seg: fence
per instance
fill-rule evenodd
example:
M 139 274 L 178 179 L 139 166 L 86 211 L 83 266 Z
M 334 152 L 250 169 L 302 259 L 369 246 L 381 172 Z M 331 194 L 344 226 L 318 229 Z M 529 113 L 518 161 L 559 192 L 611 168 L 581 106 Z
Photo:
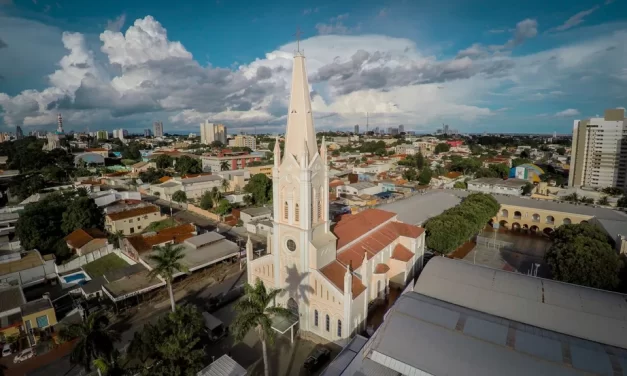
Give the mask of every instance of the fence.
M 481 236 L 476 236 L 476 242 L 477 246 L 483 246 L 487 248 L 501 249 L 514 250 L 514 243 L 495 239 L 493 238 Z
M 222 219 L 220 215 L 213 213 L 188 203 L 187 206 L 187 210 L 191 212 L 210 219 L 220 222 Z
M 70 270 L 77 269 L 84 265 L 88 263 L 96 260 L 107 255 L 108 254 L 113 252 L 113 245 L 109 244 L 108 246 L 99 249 L 82 256 L 80 256 L 60 265 L 55 265 L 55 267 L 57 274 L 63 273 Z

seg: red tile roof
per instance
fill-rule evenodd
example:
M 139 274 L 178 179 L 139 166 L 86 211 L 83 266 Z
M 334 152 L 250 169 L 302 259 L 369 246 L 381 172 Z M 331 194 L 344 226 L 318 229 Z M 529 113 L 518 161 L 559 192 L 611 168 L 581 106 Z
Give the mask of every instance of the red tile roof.
M 379 274 L 388 273 L 386 272 L 390 270 L 390 267 L 387 265 L 382 263 L 380 263 L 376 265 L 374 272 L 375 274 Z
M 192 224 L 185 224 L 165 229 L 152 235 L 138 235 L 126 238 L 129 242 L 138 253 L 149 251 L 155 246 L 162 244 L 169 241 L 173 241 L 178 244 L 189 238 L 193 237 L 196 230 L 195 226 Z
M 346 267 L 337 261 L 333 261 L 321 269 L 320 272 L 341 291 L 344 292 L 344 279 L 346 271 Z M 360 279 L 353 274 L 352 277 L 352 283 L 351 287 L 353 299 L 358 296 L 366 289 Z
M 68 235 L 63 239 L 73 248 L 80 248 L 95 239 L 106 239 L 107 235 L 102 231 L 96 228 L 91 229 L 77 229 Z
M 339 249 L 355 240 L 380 225 L 388 221 L 396 215 L 395 213 L 385 211 L 377 209 L 369 209 L 354 215 L 346 215 L 341 217 L 339 221 L 334 227 L 333 232 L 337 238 L 337 249 Z
M 345 185 L 344 184 L 344 182 L 340 180 L 334 180 L 329 183 L 329 187 L 331 188 L 341 186 Z
M 169 176 L 165 176 L 157 180 L 160 182 L 163 183 L 172 179 L 173 178 Z
M 151 205 L 151 206 L 140 207 L 124 211 L 113 213 L 107 215 L 112 221 L 116 221 L 120 220 L 139 216 L 151 213 L 159 212 L 159 208 Z
M 413 253 L 411 251 L 401 244 L 397 244 L 393 251 L 392 256 L 392 258 L 401 261 L 408 262 L 413 257 Z

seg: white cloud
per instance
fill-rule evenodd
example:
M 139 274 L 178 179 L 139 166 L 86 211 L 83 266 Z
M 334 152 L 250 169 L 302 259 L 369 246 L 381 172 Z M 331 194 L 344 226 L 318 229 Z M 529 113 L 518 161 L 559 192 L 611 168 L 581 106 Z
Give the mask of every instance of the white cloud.
M 576 109 L 574 109 L 570 108 L 572 109 L 567 109 L 556 113 L 554 116 L 559 117 L 571 117 L 580 115 L 580 112 Z
M 119 32 L 122 28 L 124 25 L 126 21 L 126 14 L 121 14 L 121 15 L 117 17 L 113 20 L 109 20 L 107 23 L 106 29 L 113 32 Z
M 580 12 L 572 16 L 561 25 L 554 28 L 549 31 L 564 31 L 574 27 L 584 22 L 584 18 L 599 9 L 598 5 L 592 8 Z M 607 1 L 606 4 L 610 4 Z
M 538 31 L 537 32 L 538 25 L 537 21 L 533 19 L 525 19 L 525 20 L 518 22 L 514 31 L 514 37 L 505 44 L 505 48 L 511 48 L 517 46 L 521 44 L 526 40 L 534 37 L 537 35 Z
M 337 34 L 346 34 L 360 30 L 360 24 L 354 27 L 350 27 L 344 24 L 344 20 L 346 20 L 349 16 L 348 12 L 347 14 L 342 14 L 335 17 L 330 18 L 328 23 L 319 23 L 315 25 L 315 27 L 320 35 Z

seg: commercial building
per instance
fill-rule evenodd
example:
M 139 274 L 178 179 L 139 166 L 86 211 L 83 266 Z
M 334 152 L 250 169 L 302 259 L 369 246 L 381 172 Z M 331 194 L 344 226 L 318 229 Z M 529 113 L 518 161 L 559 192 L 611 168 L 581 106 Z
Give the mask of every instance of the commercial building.
M 366 195 L 374 195 L 378 193 L 382 192 L 382 187 L 376 184 L 369 182 L 360 182 L 347 185 L 341 185 L 336 187 L 336 191 L 338 195 L 342 197 L 346 195 L 353 195 L 357 196 Z
M 324 372 L 322 376 L 393 375 L 476 375 L 489 376 L 512 375 L 612 375 L 623 374 L 627 360 L 627 309 L 624 304 L 625 295 L 485 267 L 442 257 L 434 257 L 425 267 L 413 289 L 401 295 L 386 315 L 383 322 L 370 339 L 359 336 L 354 338 Z
M 108 131 L 104 130 L 98 130 L 96 134 L 97 139 L 101 140 L 105 140 L 109 139 L 109 135 Z
M 627 188 L 627 129 L 627 121 L 624 109 L 607 109 L 603 118 L 593 118 L 574 121 L 571 155 L 571 160 L 569 172 L 569 186 L 574 187 L 582 186 L 595 188 L 612 187 Z
M 155 121 L 153 124 L 153 131 L 154 137 L 163 137 L 164 132 L 163 123 L 160 121 Z
M 227 142 L 227 131 L 226 127 L 222 124 L 211 123 L 206 120 L 205 122 L 200 124 L 200 135 L 202 144 L 208 145 L 215 141 L 219 141 L 226 146 Z
M 478 179 L 471 180 L 467 182 L 467 189 L 470 191 L 498 194 L 504 194 L 508 195 L 521 196 L 524 188 L 529 182 L 526 180 L 513 178 L 504 180 L 500 178 L 476 178 Z
M 272 170 L 273 166 L 270 164 L 266 165 L 258 166 L 247 166 L 246 169 L 250 172 L 250 176 L 253 176 L 257 174 L 263 174 L 270 178 L 272 177 Z
M 140 262 L 140 257 L 144 254 L 152 251 L 155 247 L 170 243 L 178 244 L 189 238 L 194 237 L 197 233 L 196 227 L 192 224 L 185 224 L 168 228 L 160 231 L 127 237 L 123 239 L 121 247 L 123 253 L 136 262 Z
M 254 161 L 260 161 L 261 157 L 252 155 L 245 152 L 233 152 L 229 150 L 223 150 L 216 156 L 201 156 L 203 172 L 219 172 L 226 169 L 224 167 L 228 168 L 228 170 L 234 170 L 246 168 L 248 164 Z
M 175 192 L 180 191 L 185 192 L 188 199 L 200 198 L 205 192 L 210 191 L 215 187 L 222 191 L 222 177 L 217 175 L 204 174 L 186 178 L 179 177 L 173 178 L 163 183 L 149 186 L 152 195 L 156 194 L 161 198 L 170 201 Z
M 105 219 L 105 226 L 108 232 L 115 233 L 120 231 L 125 235 L 129 235 L 141 232 L 152 222 L 163 219 L 158 206 L 149 205 L 125 210 L 106 214 Z
M 236 135 L 234 139 L 233 146 L 238 147 L 247 147 L 251 149 L 252 150 L 256 150 L 256 137 L 247 135 Z
M 0 263 L 0 283 L 13 284 L 18 284 L 24 287 L 37 284 L 42 283 L 50 279 L 56 278 L 55 264 L 53 255 L 46 255 L 42 257 L 40 253 L 36 250 L 21 252 L 18 250 L 15 252 L 8 252 L 3 254 Z

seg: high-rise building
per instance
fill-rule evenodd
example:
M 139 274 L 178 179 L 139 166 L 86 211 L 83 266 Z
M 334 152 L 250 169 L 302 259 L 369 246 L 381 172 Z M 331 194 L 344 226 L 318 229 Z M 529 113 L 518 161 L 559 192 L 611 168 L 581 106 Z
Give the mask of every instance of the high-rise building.
M 115 139 L 119 138 L 118 137 L 118 131 L 117 129 L 113 129 L 112 133 L 112 137 Z
M 153 131 L 154 137 L 163 137 L 164 132 L 163 127 L 163 123 L 160 121 L 155 121 L 153 124 Z
M 200 124 L 200 131 L 201 143 L 208 145 L 215 141 L 219 141 L 226 145 L 227 143 L 227 137 L 226 139 L 227 132 L 226 127 L 222 124 L 210 123 L 207 119 L 205 122 Z
M 58 117 L 58 124 L 57 133 L 59 134 L 63 134 L 64 132 L 63 125 L 63 121 L 62 116 L 59 112 Z
M 144 129 L 144 137 L 150 137 L 152 133 L 150 129 Z
M 623 142 L 624 135 L 627 134 L 627 122 L 624 109 L 610 109 L 605 111 L 603 118 L 593 118 L 574 121 L 569 178 L 569 186 L 574 187 L 584 186 L 597 188 L 612 187 L 627 188 L 627 143 Z
M 247 147 L 253 150 L 257 149 L 256 148 L 256 139 L 254 136 L 244 135 L 236 135 L 234 141 L 234 145 L 232 146 L 239 147 Z
M 400 126 L 399 124 L 398 131 L 399 133 L 403 133 L 405 132 L 404 127 L 405 126 L 401 124 Z
M 97 132 L 97 139 L 101 139 L 106 140 L 109 138 L 109 134 L 108 131 L 104 130 L 100 130 L 98 131 Z
M 22 129 L 20 126 L 17 126 L 16 129 L 16 139 L 22 139 L 24 136 Z
M 355 125 L 354 128 L 354 134 L 358 135 L 359 133 L 359 125 Z
M 449 134 L 449 125 L 445 125 L 447 124 L 443 125 L 443 132 L 445 135 Z

